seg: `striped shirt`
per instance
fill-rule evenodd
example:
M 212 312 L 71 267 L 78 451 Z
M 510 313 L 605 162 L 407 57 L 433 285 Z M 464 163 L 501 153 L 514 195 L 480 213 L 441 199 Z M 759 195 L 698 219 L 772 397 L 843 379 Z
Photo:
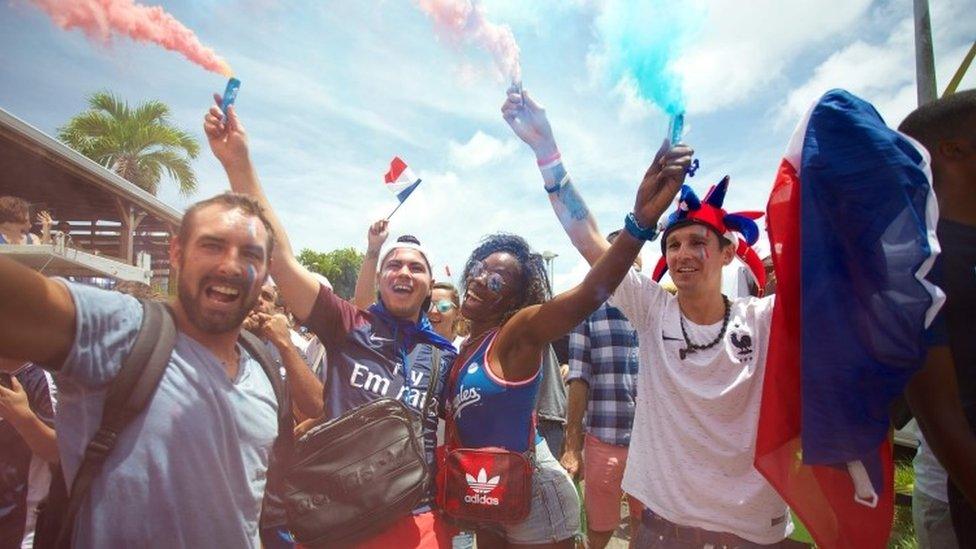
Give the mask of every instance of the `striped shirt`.
M 637 335 L 630 323 L 620 310 L 605 303 L 571 332 L 569 338 L 569 375 L 567 381 L 578 379 L 587 383 L 589 387 L 589 396 L 584 424 L 586 431 L 605 443 L 620 446 L 629 446 L 634 417 L 638 362 L 638 344 Z

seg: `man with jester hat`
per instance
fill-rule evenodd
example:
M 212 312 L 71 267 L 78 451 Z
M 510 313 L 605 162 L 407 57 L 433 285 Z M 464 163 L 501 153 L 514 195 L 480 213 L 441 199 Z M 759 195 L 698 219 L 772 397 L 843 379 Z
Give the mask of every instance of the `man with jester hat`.
M 746 264 L 760 289 L 765 286 L 765 270 L 751 246 L 758 239 L 757 212 L 727 213 L 722 207 L 730 180 L 726 176 L 700 200 L 689 186 L 682 186 L 693 151 L 685 145 L 664 143 L 644 177 L 645 182 L 658 179 L 659 185 L 642 185 L 633 212 L 624 219 L 625 229 L 611 245 L 604 238 L 564 168 L 544 111 L 528 94 L 511 92 L 502 110 L 507 122 L 536 154 L 551 204 L 572 242 L 591 265 L 601 261 L 634 260 L 645 241 L 658 238 L 658 220 L 664 257 L 651 278 L 631 270 L 616 289 L 608 288 L 609 303 L 624 312 L 638 334 L 640 364 L 636 411 L 623 489 L 646 505 L 633 547 L 753 547 L 782 542 L 793 529 L 786 503 L 752 465 L 774 298 L 728 297 L 721 293 L 722 268 L 738 258 Z M 667 269 L 678 291 L 673 296 L 656 283 Z M 677 195 L 678 207 L 669 217 L 663 217 Z

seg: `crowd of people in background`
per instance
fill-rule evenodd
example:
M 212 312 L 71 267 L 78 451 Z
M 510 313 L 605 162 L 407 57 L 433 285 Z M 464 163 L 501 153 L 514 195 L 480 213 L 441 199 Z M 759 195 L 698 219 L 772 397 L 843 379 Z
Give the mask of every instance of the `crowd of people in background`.
M 112 292 L 40 274 L 0 255 L 0 357 L 0 411 L 0 547 L 32 547 L 38 506 L 59 470 L 70 488 L 99 430 L 111 386 L 137 340 L 151 301 L 167 301 L 176 329 L 174 348 L 147 410 L 123 430 L 81 505 L 70 536 L 75 547 L 296 547 L 286 514 L 284 486 L 271 480 L 281 436 L 297 436 L 383 396 L 401 401 L 419 420 L 419 444 L 431 472 L 438 469 L 437 446 L 500 448 L 531 459 L 530 510 L 516 522 L 454 521 L 440 507 L 434 481 L 410 514 L 388 518 L 356 541 L 355 547 L 512 547 L 606 547 L 621 522 L 621 504 L 625 501 L 631 547 L 787 547 L 795 524 L 786 503 L 752 464 L 776 281 L 770 258 L 753 273 L 753 296 L 722 295 L 722 269 L 736 258 L 720 196 L 701 199 L 682 186 L 694 153 L 685 143 L 663 143 L 643 177 L 622 228 L 604 236 L 563 163 L 546 111 L 526 92 L 512 88 L 501 108 L 506 123 L 534 152 L 554 214 L 590 269 L 578 286 L 554 294 L 542 259 L 520 235 L 488 234 L 468 256 L 458 284 L 436 278 L 427 248 L 412 234 L 390 239 L 390 223 L 383 219 L 368 227 L 366 252 L 352 300 L 337 297 L 327 280 L 301 264 L 250 159 L 248 136 L 234 109 L 209 108 L 203 125 L 212 151 L 226 171 L 231 191 L 192 205 L 171 243 L 170 262 L 178 271 L 175 294 L 167 299 L 145 284 L 120 281 Z M 915 525 L 920 547 L 976 547 L 976 358 L 971 317 L 976 308 L 976 93 L 969 90 L 918 109 L 899 128 L 928 149 L 941 216 L 938 232 L 943 251 L 932 277 L 947 293 L 947 306 L 931 330 L 929 357 L 905 393 L 923 434 L 916 464 Z M 43 210 L 34 216 L 41 235 L 32 233 L 30 206 L 23 198 L 0 196 L 0 244 L 51 244 L 53 218 Z M 644 273 L 639 254 L 644 242 L 658 239 L 673 288 Z M 239 342 L 243 331 L 256 335 L 274 366 L 269 370 Z M 281 401 L 269 372 L 280 376 L 288 398 Z M 295 433 L 281 433 L 283 407 Z M 561 358 L 552 346 L 561 339 L 569 351 Z M 423 413 L 432 398 L 437 414 Z

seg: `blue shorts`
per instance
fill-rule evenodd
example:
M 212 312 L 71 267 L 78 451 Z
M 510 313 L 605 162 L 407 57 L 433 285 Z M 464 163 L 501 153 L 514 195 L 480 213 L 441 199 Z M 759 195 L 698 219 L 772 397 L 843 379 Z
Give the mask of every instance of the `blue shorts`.
M 553 543 L 578 536 L 580 532 L 580 501 L 572 480 L 550 451 L 544 439 L 536 444 L 535 455 L 536 465 L 532 480 L 532 502 L 529 516 L 521 522 L 513 524 L 478 525 L 483 529 L 488 530 L 504 538 L 507 542 L 515 544 L 538 544 Z

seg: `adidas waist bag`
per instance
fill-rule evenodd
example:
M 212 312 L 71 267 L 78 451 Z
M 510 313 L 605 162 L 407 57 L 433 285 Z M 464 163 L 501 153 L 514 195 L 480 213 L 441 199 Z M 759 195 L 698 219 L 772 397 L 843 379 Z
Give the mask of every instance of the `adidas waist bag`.
M 428 468 L 420 441 L 420 419 L 395 399 L 383 398 L 357 407 L 337 418 L 314 426 L 296 442 L 291 466 L 285 481 L 284 499 L 289 528 L 298 542 L 308 547 L 345 546 L 367 538 L 404 516 L 409 515 L 426 494 L 429 478 Z
M 529 430 L 527 452 L 523 454 L 497 447 L 461 448 L 453 410 L 448 409 L 446 414 L 445 444 L 437 448 L 438 467 L 436 500 L 440 509 L 450 517 L 464 521 L 504 523 L 515 523 L 524 520 L 530 512 L 532 497 L 532 477 L 534 469 L 534 458 L 535 414 L 533 413 Z M 456 358 L 448 379 L 447 395 L 454 394 L 460 372 L 477 348 L 471 347 L 469 352 Z
M 437 503 L 441 510 L 453 518 L 464 521 L 507 523 L 520 522 L 527 517 L 531 509 L 533 464 L 530 456 L 500 448 L 453 448 L 446 445 L 438 448 L 440 461 L 437 479 Z

